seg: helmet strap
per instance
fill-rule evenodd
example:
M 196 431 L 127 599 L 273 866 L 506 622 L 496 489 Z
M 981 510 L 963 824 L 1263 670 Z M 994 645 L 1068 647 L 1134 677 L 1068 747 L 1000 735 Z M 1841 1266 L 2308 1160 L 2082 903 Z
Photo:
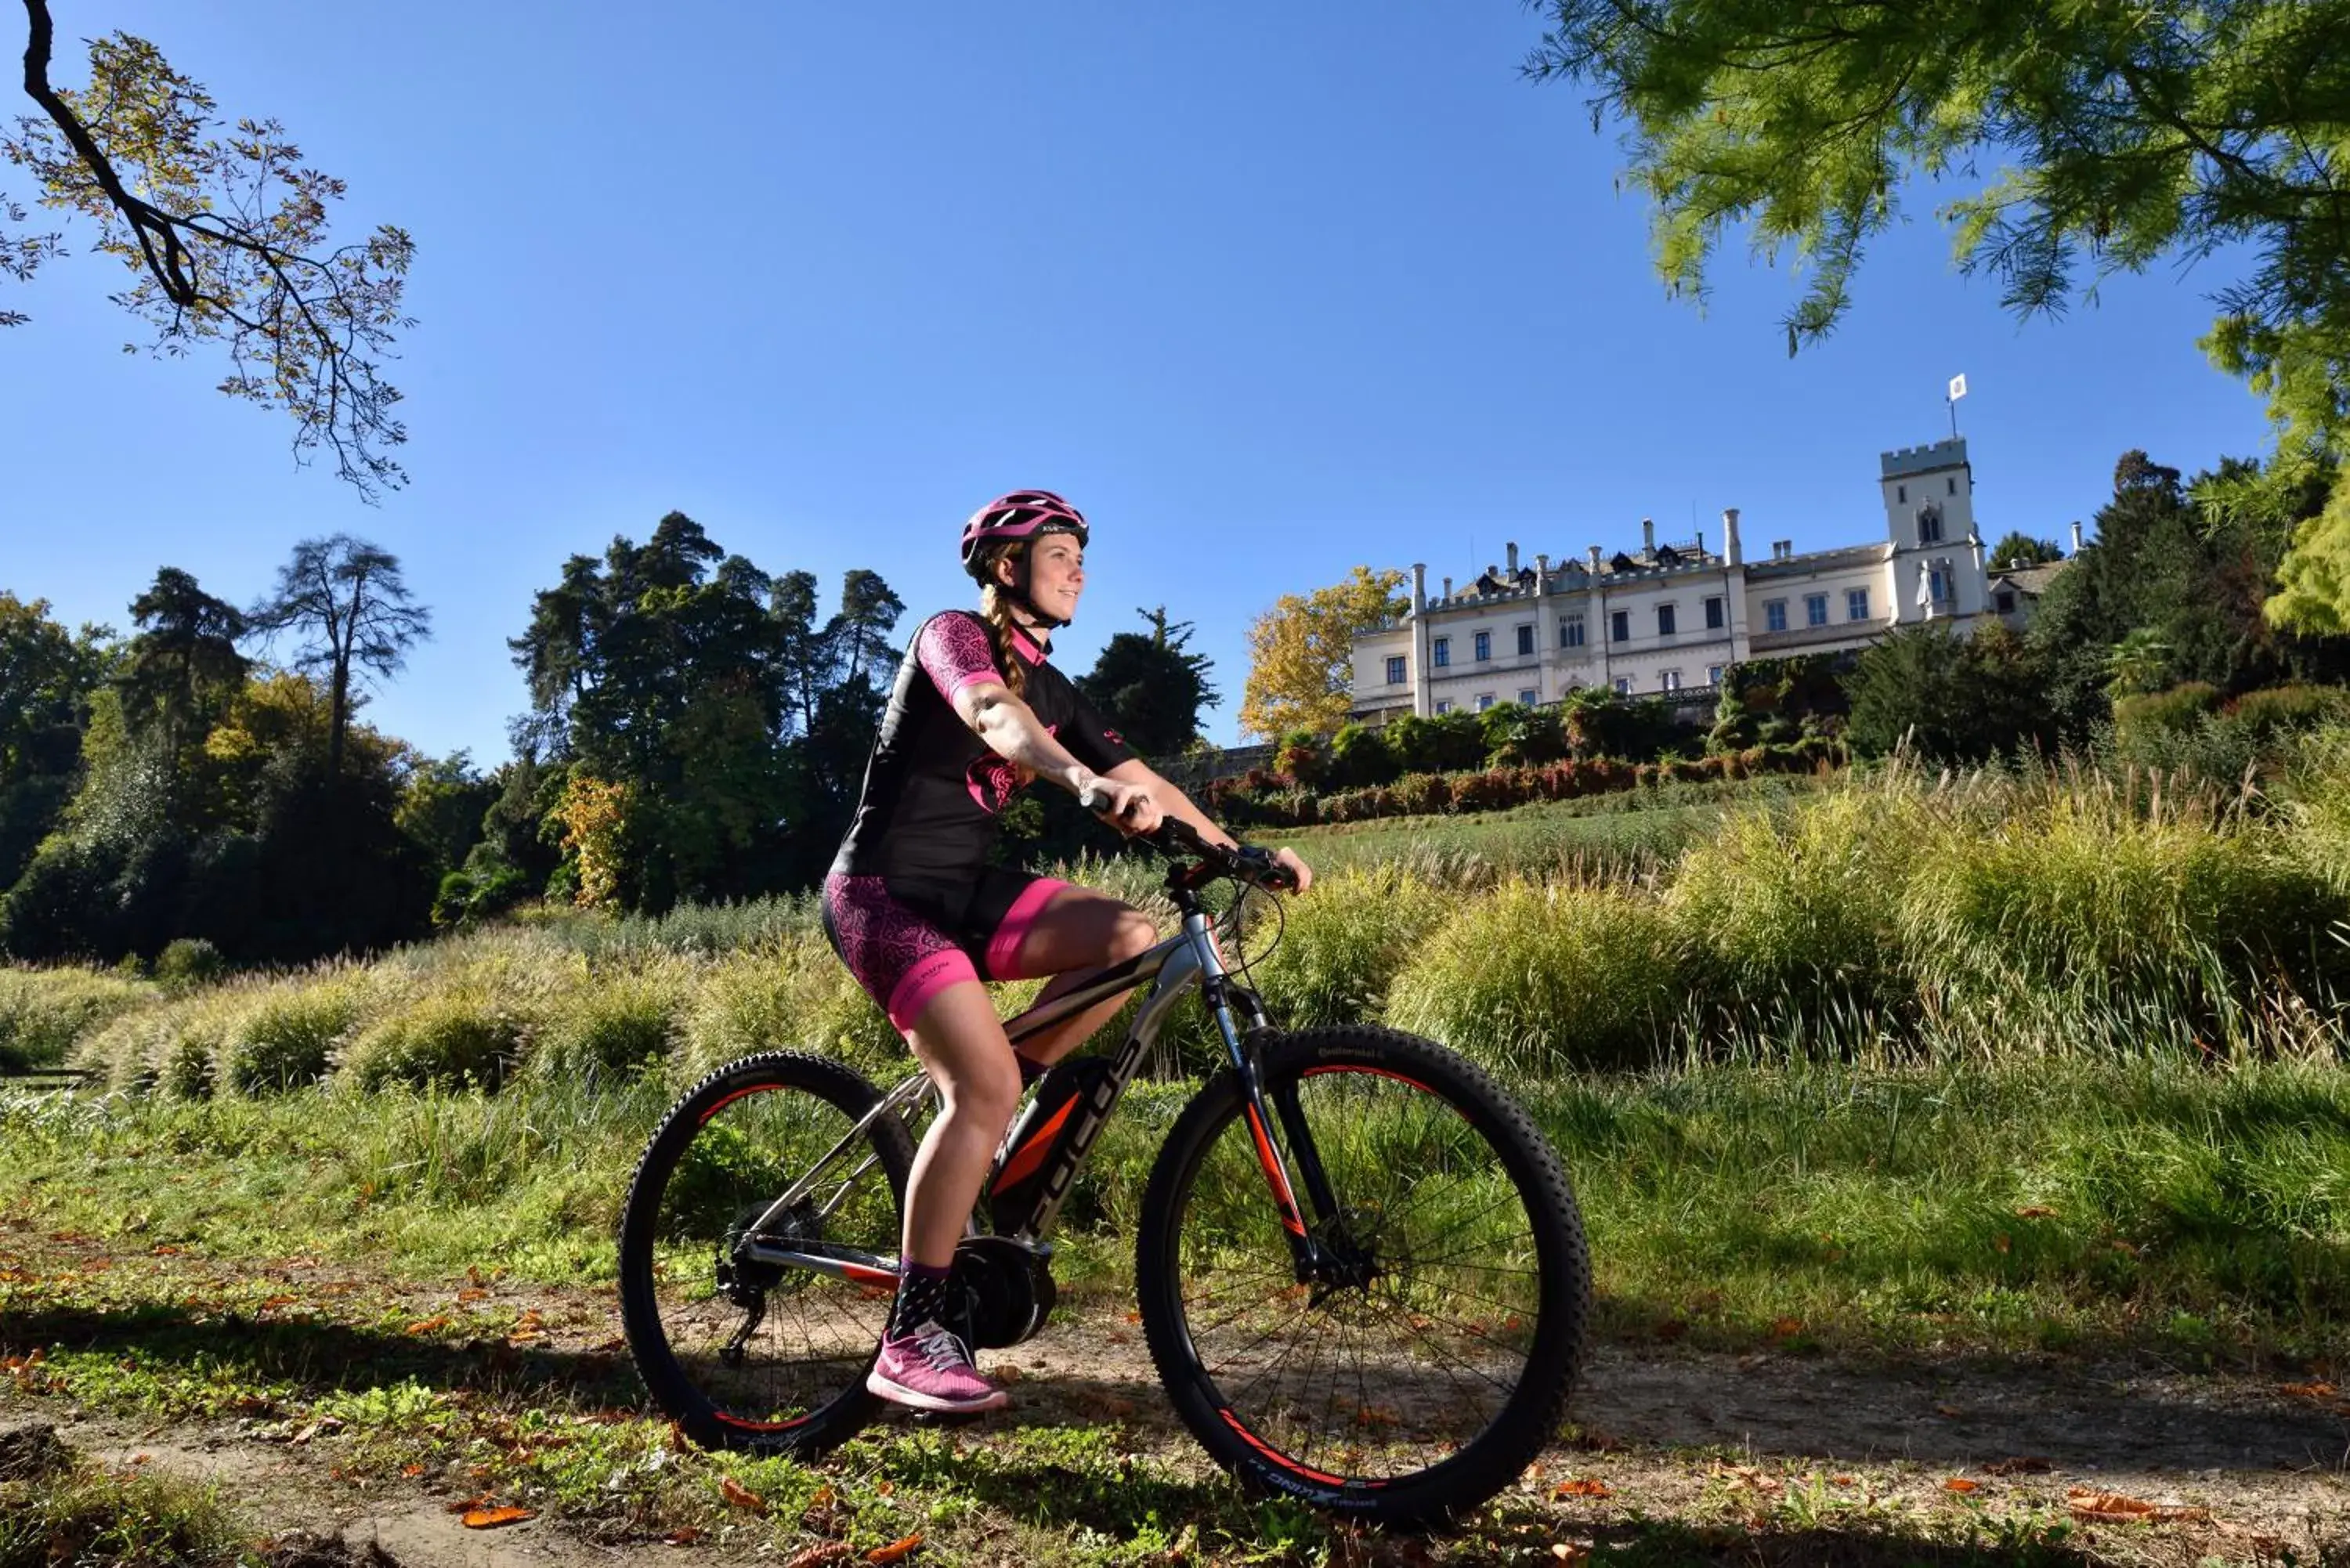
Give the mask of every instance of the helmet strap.
M 1030 569 L 1030 563 L 1024 553 L 1016 564 L 1014 583 L 1002 589 L 1014 606 L 1034 618 L 1035 623 L 1048 634 L 1072 623 L 1051 616 L 1040 608 L 1029 596 L 1026 584 Z

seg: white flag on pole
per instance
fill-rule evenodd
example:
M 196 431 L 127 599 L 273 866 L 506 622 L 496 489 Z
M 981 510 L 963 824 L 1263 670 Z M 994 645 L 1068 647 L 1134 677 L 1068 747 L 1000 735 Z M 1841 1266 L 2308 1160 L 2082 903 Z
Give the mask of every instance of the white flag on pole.
M 1916 604 L 1930 611 L 1933 602 L 1933 597 L 1929 569 L 1921 564 L 1916 595 Z
M 1964 397 L 1968 392 L 1965 374 L 1960 374 L 1950 379 L 1948 400 L 1954 401 Z

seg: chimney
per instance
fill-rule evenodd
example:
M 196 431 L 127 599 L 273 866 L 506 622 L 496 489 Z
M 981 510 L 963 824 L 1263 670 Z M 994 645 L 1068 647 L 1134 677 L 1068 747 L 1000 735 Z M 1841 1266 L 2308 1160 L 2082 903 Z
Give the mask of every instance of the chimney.
M 1695 546 L 1696 554 L 1701 560 L 1705 552 L 1702 531 L 1698 531 L 1695 535 Z
M 1444 600 L 1448 602 L 1452 598 L 1452 587 L 1453 579 L 1447 575 L 1442 580 Z
M 1588 572 L 1595 576 L 1598 575 L 1601 569 L 1602 556 L 1601 546 L 1596 544 L 1588 546 Z
M 1642 518 L 1644 549 L 1653 554 L 1655 546 L 1655 525 L 1652 518 Z
M 2075 520 L 2071 524 L 2072 555 L 2078 556 L 2084 548 L 2084 525 L 2079 520 Z
M 1549 557 L 1546 553 L 1536 555 L 1534 595 L 1538 602 L 1547 595 L 1548 564 Z
M 1507 571 L 1510 577 L 1514 579 L 1519 571 L 1519 547 L 1515 542 L 1509 542 L 1506 546 Z
M 1727 564 L 1734 566 L 1742 564 L 1741 544 L 1738 525 L 1740 514 L 1737 507 L 1725 508 L 1722 514 Z
M 1427 568 L 1424 563 L 1416 563 L 1412 568 L 1412 587 L 1411 608 L 1415 619 L 1422 613 L 1426 605 L 1426 581 Z

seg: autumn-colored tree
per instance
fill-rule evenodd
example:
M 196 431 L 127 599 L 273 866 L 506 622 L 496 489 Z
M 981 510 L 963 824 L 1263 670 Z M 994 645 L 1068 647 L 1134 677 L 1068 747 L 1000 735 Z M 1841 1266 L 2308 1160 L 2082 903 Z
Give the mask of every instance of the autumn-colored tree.
M 36 202 L 95 225 L 94 251 L 130 269 L 134 281 L 113 298 L 146 325 L 157 357 L 180 357 L 194 345 L 219 346 L 228 367 L 219 388 L 231 396 L 292 414 L 297 458 L 323 447 L 333 454 L 338 475 L 370 498 L 405 478 L 387 451 L 405 441 L 397 389 L 380 377 L 378 362 L 411 321 L 402 312 L 402 288 L 415 246 L 405 232 L 385 224 L 355 244 L 331 244 L 328 215 L 345 183 L 308 165 L 280 123 L 265 119 L 223 119 L 203 87 L 174 69 L 153 43 L 121 32 L 90 43 L 88 88 L 59 87 L 50 80 L 56 33 L 49 0 L 22 0 L 27 21 L 21 84 L 40 114 L 18 119 L 15 135 L 0 135 L 0 156 L 29 176 Z M 63 234 L 28 229 L 26 208 L 0 190 L 0 276 L 23 283 L 63 250 Z M 0 326 L 21 325 L 25 314 L 0 306 Z
M 1404 574 L 1357 565 L 1344 581 L 1305 596 L 1284 595 L 1253 624 L 1249 634 L 1252 665 L 1244 687 L 1238 724 L 1243 734 L 1272 739 L 1301 729 L 1329 735 L 1346 722 L 1349 712 L 1353 640 L 1359 634 L 1391 622 L 1409 607 L 1399 591 Z
M 1783 322 L 1790 349 L 1829 333 L 1846 313 L 1866 244 L 1906 219 L 1904 202 L 1928 181 L 1984 182 L 1944 206 L 1960 266 L 1991 275 L 2016 313 L 2057 315 L 2103 277 L 2171 261 L 2230 266 L 2204 350 L 2266 399 L 2281 436 L 2276 466 L 2287 489 L 2350 444 L 2350 80 L 2341 40 L 2350 34 L 2350 0 L 2232 0 L 2216 5 L 2048 5 L 2043 0 L 1862 0 L 1825 6 L 1751 0 L 1543 0 L 1551 27 L 1527 64 L 1532 76 L 1579 80 L 1592 88 L 1595 125 L 1614 116 L 1628 125 L 1629 179 L 1652 198 L 1658 269 L 1670 288 L 1701 299 L 1714 250 L 1734 233 L 1766 257 L 1792 251 L 1809 285 Z M 2350 498 L 2338 513 L 2303 527 L 2266 610 L 2273 625 L 2313 633 L 2341 629 L 2350 617 Z

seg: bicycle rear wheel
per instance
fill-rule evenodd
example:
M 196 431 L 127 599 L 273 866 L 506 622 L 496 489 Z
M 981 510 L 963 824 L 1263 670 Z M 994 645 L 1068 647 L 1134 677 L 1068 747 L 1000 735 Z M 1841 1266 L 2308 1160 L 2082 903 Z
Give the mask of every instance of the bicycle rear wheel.
M 625 1203 L 619 1233 L 621 1304 L 629 1349 L 651 1395 L 691 1439 L 704 1446 L 814 1453 L 847 1438 L 869 1418 L 876 1403 L 863 1386 L 892 1305 L 902 1200 L 914 1145 L 901 1118 L 880 1116 L 858 1138 L 849 1134 L 881 1096 L 868 1081 L 834 1061 L 777 1052 L 747 1057 L 712 1074 L 679 1100 L 648 1144 Z M 845 1139 L 849 1139 L 798 1199 L 757 1229 L 770 1209 Z M 827 1260 L 840 1272 L 757 1256 L 759 1250 Z
M 1235 1075 L 1214 1079 L 1180 1116 L 1153 1170 L 1142 1213 L 1137 1270 L 1141 1312 L 1155 1361 L 1180 1415 L 1213 1458 L 1243 1479 L 1333 1511 L 1402 1524 L 1436 1522 L 1484 1501 L 1515 1479 L 1557 1428 L 1582 1356 L 1589 1295 L 1589 1262 L 1579 1216 L 1563 1166 L 1530 1118 L 1476 1066 L 1430 1041 L 1359 1026 L 1273 1036 L 1260 1052 L 1262 1084 L 1295 1179 L 1299 1218 L 1320 1262 L 1300 1271 Z

